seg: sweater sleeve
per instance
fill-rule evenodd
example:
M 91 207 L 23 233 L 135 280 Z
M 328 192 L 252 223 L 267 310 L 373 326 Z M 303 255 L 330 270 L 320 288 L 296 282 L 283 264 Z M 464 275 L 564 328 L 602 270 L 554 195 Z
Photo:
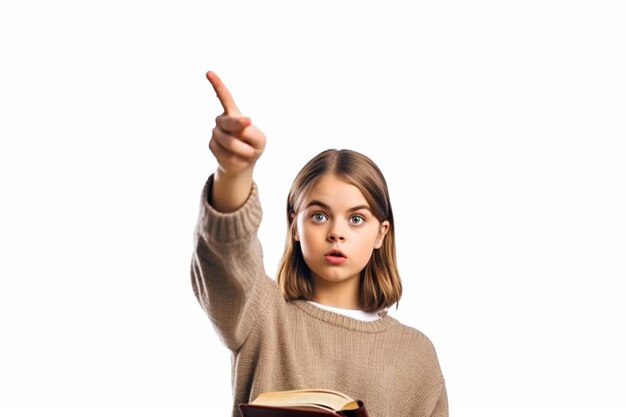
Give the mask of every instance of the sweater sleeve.
M 447 391 L 446 385 L 442 382 L 440 388 L 439 395 L 432 412 L 430 415 L 432 417 L 448 417 L 449 415 Z
M 247 200 L 241 208 L 231 213 L 220 213 L 211 206 L 208 199 L 213 181 L 212 175 L 207 181 L 202 191 L 199 214 L 194 237 L 194 248 L 191 264 L 191 275 L 193 291 L 201 306 L 208 315 L 224 344 L 233 351 L 237 351 L 249 333 L 256 319 L 262 297 L 263 281 L 268 278 L 264 270 L 262 249 L 257 234 L 262 216 L 262 212 L 255 183 Z

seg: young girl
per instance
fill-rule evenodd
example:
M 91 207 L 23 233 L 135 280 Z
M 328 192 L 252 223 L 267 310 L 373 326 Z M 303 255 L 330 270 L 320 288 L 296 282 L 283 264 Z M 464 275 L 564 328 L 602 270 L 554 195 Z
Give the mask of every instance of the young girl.
M 286 245 L 276 281 L 266 274 L 257 232 L 262 216 L 257 187 L 252 170 L 265 148 L 266 138 L 238 109 L 228 90 L 214 72 L 206 75 L 225 111 L 216 120 L 209 146 L 218 163 L 217 171 L 209 177 L 203 190 L 191 269 L 193 291 L 227 348 L 232 352 L 233 417 L 240 416 L 238 404 L 251 401 L 261 392 L 320 387 L 338 390 L 364 402 L 371 417 L 448 416 L 447 391 L 433 344 L 422 332 L 398 322 L 385 312 L 400 300 L 402 288 L 396 265 L 394 223 L 386 182 L 378 167 L 366 156 L 350 150 L 326 150 L 309 161 L 296 176 L 288 196 Z

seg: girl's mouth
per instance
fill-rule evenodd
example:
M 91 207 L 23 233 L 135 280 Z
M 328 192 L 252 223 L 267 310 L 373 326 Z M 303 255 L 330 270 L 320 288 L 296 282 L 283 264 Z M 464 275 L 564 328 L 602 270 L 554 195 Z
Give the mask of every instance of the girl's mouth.
M 331 250 L 324 255 L 324 259 L 330 264 L 334 265 L 338 265 L 345 262 L 347 258 L 341 251 L 335 250 Z

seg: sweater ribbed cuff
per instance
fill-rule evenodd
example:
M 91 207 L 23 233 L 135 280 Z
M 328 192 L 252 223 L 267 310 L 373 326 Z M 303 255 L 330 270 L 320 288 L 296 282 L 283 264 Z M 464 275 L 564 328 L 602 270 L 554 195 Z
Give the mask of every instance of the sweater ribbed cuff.
M 223 213 L 216 210 L 209 202 L 209 194 L 211 190 L 214 176 L 212 174 L 207 180 L 202 190 L 199 214 L 198 229 L 198 234 L 208 241 L 216 241 L 223 244 L 232 241 L 236 241 L 256 233 L 259 227 L 262 216 L 262 210 L 258 196 L 257 186 L 254 182 L 249 195 L 243 206 L 233 212 L 227 213 Z

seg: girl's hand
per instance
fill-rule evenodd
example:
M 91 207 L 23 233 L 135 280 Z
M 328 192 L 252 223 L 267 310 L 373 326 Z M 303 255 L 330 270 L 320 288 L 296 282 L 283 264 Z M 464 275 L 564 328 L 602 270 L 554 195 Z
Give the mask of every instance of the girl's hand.
M 245 173 L 251 177 L 252 171 L 256 162 L 263 153 L 266 143 L 266 137 L 259 129 L 252 124 L 250 118 L 243 116 L 236 105 L 228 89 L 214 72 L 210 71 L 205 75 L 214 89 L 225 113 L 216 118 L 216 124 L 209 143 L 209 148 L 217 160 L 218 164 L 218 175 L 233 178 Z
M 253 182 L 252 174 L 256 162 L 263 152 L 266 144 L 266 136 L 252 124 L 250 119 L 242 115 L 235 103 L 229 91 L 216 74 L 210 71 L 206 75 L 216 93 L 224 111 L 222 115 L 216 117 L 216 124 L 209 143 L 209 148 L 218 162 L 218 167 L 215 173 L 209 199 L 210 204 L 219 211 L 227 213 L 235 211 L 245 203 L 250 193 Z

